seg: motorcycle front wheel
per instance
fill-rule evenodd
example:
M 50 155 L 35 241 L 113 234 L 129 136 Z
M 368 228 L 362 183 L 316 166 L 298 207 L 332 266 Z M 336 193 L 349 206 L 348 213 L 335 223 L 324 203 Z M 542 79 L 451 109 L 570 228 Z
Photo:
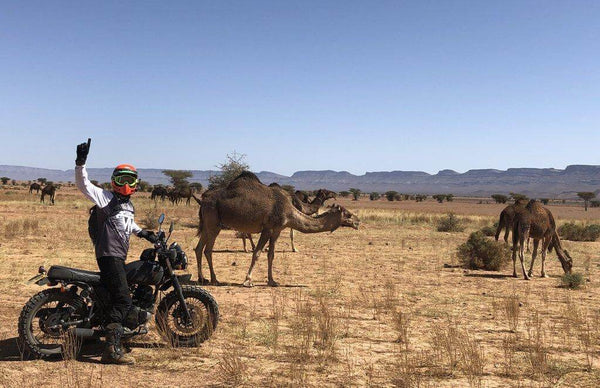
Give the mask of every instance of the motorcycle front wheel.
M 184 347 L 190 347 L 197 346 L 209 338 L 217 326 L 219 316 L 218 305 L 212 295 L 202 288 L 194 286 L 182 286 L 183 295 L 187 306 L 190 313 L 191 319 L 186 318 L 185 311 L 176 292 L 172 291 L 163 298 L 158 306 L 155 318 L 157 328 L 161 336 L 173 346 Z
M 62 292 L 57 288 L 43 290 L 32 297 L 25 305 L 20 315 L 18 325 L 19 341 L 23 354 L 37 358 L 47 358 L 53 356 L 61 356 L 75 358 L 81 346 L 81 342 L 69 330 L 65 330 L 63 323 L 81 320 L 86 316 L 86 305 L 82 297 L 72 292 Z

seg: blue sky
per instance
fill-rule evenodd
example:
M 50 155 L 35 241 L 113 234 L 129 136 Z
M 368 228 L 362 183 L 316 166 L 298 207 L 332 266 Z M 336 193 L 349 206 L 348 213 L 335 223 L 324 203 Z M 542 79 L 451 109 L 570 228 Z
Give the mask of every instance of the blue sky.
M 0 133 L 3 144 L 0 163 L 66 169 L 73 166 L 75 144 L 93 137 L 90 167 L 108 167 L 125 162 L 148 168 L 211 169 L 234 150 L 247 155 L 247 161 L 255 171 L 267 170 L 284 174 L 307 169 L 346 170 L 356 174 L 386 170 L 421 170 L 434 173 L 447 167 L 461 172 L 475 168 L 542 167 L 564 168 L 567 164 L 599 164 L 600 112 L 600 2 L 594 1 L 177 1 L 0 1 Z

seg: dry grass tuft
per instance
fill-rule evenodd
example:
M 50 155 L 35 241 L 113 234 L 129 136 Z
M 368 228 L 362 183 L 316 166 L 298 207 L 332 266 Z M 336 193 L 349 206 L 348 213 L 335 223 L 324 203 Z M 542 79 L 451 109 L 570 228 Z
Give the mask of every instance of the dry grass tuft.
M 233 387 L 242 385 L 247 379 L 248 366 L 247 362 L 243 360 L 241 355 L 242 351 L 240 346 L 236 344 L 232 344 L 224 346 L 224 351 L 215 369 L 215 375 L 216 381 L 220 383 L 223 386 L 229 386 Z
M 509 296 L 504 299 L 504 312 L 506 319 L 508 323 L 509 329 L 513 333 L 517 331 L 519 322 L 520 314 L 520 307 L 519 296 L 515 294 Z

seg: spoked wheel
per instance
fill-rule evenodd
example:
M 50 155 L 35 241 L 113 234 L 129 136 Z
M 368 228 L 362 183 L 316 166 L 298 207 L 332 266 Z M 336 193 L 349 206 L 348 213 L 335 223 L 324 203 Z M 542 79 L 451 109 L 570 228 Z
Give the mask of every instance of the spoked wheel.
M 193 286 L 182 286 L 183 295 L 187 306 L 190 313 L 191 319 L 187 318 L 183 307 L 176 292 L 172 291 L 163 298 L 158 307 L 157 312 L 155 317 L 158 330 L 165 340 L 174 346 L 186 346 L 184 347 L 196 346 L 203 342 L 211 336 L 217 325 L 219 316 L 218 305 L 212 296 L 202 288 Z
M 56 288 L 42 291 L 31 298 L 25 305 L 21 313 L 18 324 L 19 340 L 25 352 L 37 358 L 43 358 L 60 355 L 64 353 L 74 357 L 79 350 L 81 343 L 75 339 L 71 332 L 66 331 L 67 327 L 63 323 L 81 320 L 86 314 L 86 308 L 84 300 L 78 295 L 71 292 L 63 292 Z

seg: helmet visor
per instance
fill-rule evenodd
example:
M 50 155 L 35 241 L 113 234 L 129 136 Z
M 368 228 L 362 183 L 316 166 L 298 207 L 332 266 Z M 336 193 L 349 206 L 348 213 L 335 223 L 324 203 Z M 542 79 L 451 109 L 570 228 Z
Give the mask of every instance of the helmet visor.
M 134 175 L 126 174 L 122 174 L 124 175 L 117 175 L 113 177 L 113 180 L 115 184 L 119 186 L 123 186 L 127 183 L 130 187 L 134 187 L 136 186 L 138 182 L 138 178 Z

